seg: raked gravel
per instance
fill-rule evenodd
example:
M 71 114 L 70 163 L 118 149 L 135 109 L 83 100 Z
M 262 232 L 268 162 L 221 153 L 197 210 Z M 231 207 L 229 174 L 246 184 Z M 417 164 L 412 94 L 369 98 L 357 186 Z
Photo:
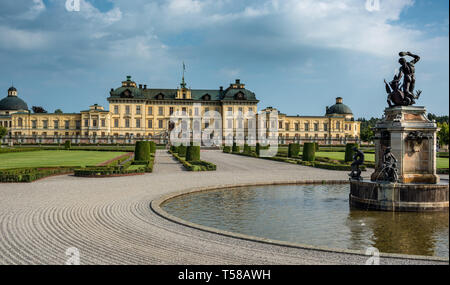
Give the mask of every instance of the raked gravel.
M 158 215 L 150 209 L 150 202 L 168 194 L 195 188 L 219 186 L 223 185 L 302 180 L 348 180 L 347 172 L 324 170 L 272 161 L 227 154 L 211 150 L 202 151 L 202 159 L 217 164 L 217 172 L 188 172 L 165 151 L 158 150 L 153 173 L 139 176 L 108 178 L 79 178 L 67 175 L 53 177 L 28 184 L 0 184 L 0 264 L 64 264 L 68 258 L 65 251 L 72 246 L 79 250 L 81 264 L 179 264 L 183 265 L 212 264 L 364 264 L 368 256 L 267 244 L 215 234 L 172 222 Z M 381 257 L 380 264 L 448 264 L 448 261 L 441 261 L 400 258 Z

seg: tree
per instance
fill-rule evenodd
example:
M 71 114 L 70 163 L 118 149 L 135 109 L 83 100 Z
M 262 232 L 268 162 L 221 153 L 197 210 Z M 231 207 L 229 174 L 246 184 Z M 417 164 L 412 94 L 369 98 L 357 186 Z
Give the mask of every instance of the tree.
M 47 112 L 43 107 L 37 106 L 33 106 L 32 109 L 34 113 L 47 113 Z
M 360 137 L 362 141 L 369 142 L 373 140 L 374 133 L 372 129 L 380 119 L 371 117 L 371 119 L 367 120 L 364 118 L 360 118 L 357 120 L 361 122 L 360 131 Z
M 439 144 L 442 146 L 443 145 L 448 145 L 449 143 L 449 124 L 446 122 L 442 123 L 438 123 L 438 128 L 439 126 L 440 130 L 437 134 L 439 140 Z
M 448 124 L 449 120 L 449 117 L 447 116 L 438 116 L 434 114 L 430 113 L 429 114 L 428 112 L 427 117 L 430 121 L 434 120 L 438 123 L 443 123 L 447 122 Z
M 0 139 L 2 139 L 7 133 L 7 129 L 5 127 L 1 126 L 0 127 Z
M 54 113 L 57 114 L 63 114 L 63 111 L 60 109 L 56 109 Z

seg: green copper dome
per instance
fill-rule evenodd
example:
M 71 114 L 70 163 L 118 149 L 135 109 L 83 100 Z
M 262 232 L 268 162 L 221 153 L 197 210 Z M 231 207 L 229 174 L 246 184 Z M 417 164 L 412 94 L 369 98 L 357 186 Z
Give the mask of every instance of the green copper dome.
M 353 114 L 352 110 L 346 105 L 342 103 L 343 101 L 344 100 L 340 97 L 339 97 L 337 98 L 336 99 L 336 104 L 331 106 L 332 107 L 327 107 L 326 112 L 327 115 L 336 114 L 340 114 L 344 115 L 349 114 Z
M 12 87 L 11 86 L 8 90 L 8 96 L 0 101 L 0 110 L 5 111 L 11 111 L 28 110 L 28 106 L 27 105 L 23 100 L 18 97 L 17 96 L 17 92 L 16 88 Z

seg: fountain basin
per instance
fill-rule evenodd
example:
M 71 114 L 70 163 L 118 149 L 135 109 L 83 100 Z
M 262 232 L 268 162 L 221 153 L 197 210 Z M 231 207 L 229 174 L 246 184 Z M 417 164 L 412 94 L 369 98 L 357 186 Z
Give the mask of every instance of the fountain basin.
M 427 212 L 444 211 L 448 211 L 449 205 L 449 184 L 432 184 L 410 183 L 396 183 L 369 181 L 362 181 L 350 180 L 350 194 L 349 198 L 351 206 L 361 209 L 385 211 Z

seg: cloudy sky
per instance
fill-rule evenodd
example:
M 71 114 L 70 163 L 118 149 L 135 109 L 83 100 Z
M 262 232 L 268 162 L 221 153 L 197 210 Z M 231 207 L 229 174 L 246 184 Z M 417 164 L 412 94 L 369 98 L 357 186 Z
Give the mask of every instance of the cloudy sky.
M 51 112 L 60 107 L 64 112 L 79 112 L 94 103 L 106 105 L 109 89 L 118 87 L 126 75 L 132 75 L 134 80 L 154 88 L 176 88 L 181 80 L 182 62 L 186 63 L 186 79 L 190 88 L 209 89 L 227 86 L 238 77 L 251 90 L 255 92 L 260 101 L 259 108 L 273 106 L 290 115 L 323 115 L 326 106 L 334 104 L 335 97 L 342 96 L 357 117 L 381 116 L 386 103 L 383 79 L 391 79 L 398 65 L 398 51 L 409 51 L 419 54 L 422 59 L 416 66 L 417 89 L 424 90 L 418 104 L 437 114 L 449 114 L 449 0 L 208 0 L 80 0 L 80 11 L 67 11 L 66 0 L 1 0 L 0 5 L 0 90 L 4 96 L 12 81 L 19 91 L 19 95 L 31 106 L 39 105 Z

